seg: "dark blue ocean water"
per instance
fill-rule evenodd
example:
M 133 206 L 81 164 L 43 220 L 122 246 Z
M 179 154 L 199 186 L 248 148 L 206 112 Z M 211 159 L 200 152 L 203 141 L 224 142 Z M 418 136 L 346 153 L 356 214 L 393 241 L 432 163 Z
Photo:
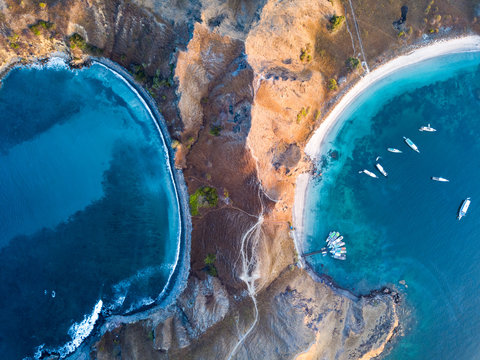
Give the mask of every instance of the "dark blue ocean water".
M 478 359 L 480 351 L 480 167 L 480 53 L 470 53 L 437 58 L 401 70 L 376 84 L 345 111 L 336 127 L 329 135 L 324 146 L 322 159 L 323 175 L 310 185 L 306 211 L 306 251 L 316 250 L 323 246 L 330 230 L 338 230 L 344 235 L 348 254 L 344 262 L 317 255 L 309 259 L 317 271 L 331 275 L 338 284 L 357 293 L 364 293 L 385 285 L 395 286 L 405 295 L 408 318 L 404 334 L 387 359 Z M 456 217 L 461 201 L 469 196 L 473 199 L 467 217 L 458 222 Z M 380 162 L 389 174 L 388 178 L 382 177 L 374 167 L 376 156 L 381 156 Z M 421 154 L 414 153 L 403 141 L 403 136 L 409 137 L 420 148 Z M 419 132 L 417 128 L 428 123 L 437 129 L 436 133 Z M 374 179 L 357 172 L 363 169 L 374 171 L 381 179 Z M 431 181 L 431 176 L 450 178 L 450 184 Z M 387 146 L 401 149 L 403 154 L 393 154 L 386 151 Z M 401 279 L 408 287 L 400 284 Z
M 54 348 L 69 343 L 64 352 L 76 344 L 71 339 L 82 339 L 91 329 L 90 321 L 96 306 L 103 305 L 102 312 L 123 313 L 153 301 L 163 289 L 175 263 L 179 231 L 178 205 L 163 146 L 158 130 L 144 105 L 122 79 L 99 64 L 88 69 L 71 71 L 62 66 L 42 68 L 19 68 L 11 71 L 0 88 L 0 353 L 2 359 L 18 359 L 33 355 L 36 347 L 45 344 L 45 348 Z

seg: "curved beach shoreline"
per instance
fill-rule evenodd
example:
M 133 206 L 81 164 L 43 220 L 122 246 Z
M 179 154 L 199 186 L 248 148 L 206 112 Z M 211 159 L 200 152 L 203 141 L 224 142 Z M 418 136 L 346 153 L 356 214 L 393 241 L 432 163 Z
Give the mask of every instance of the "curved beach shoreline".
M 343 112 L 348 108 L 356 98 L 374 84 L 389 75 L 409 66 L 437 57 L 451 54 L 480 51 L 480 36 L 474 35 L 457 38 L 437 41 L 420 47 L 403 55 L 394 58 L 365 75 L 341 96 L 336 104 L 314 133 L 308 142 L 305 148 L 305 152 L 313 162 L 317 162 L 321 153 L 321 148 L 324 143 L 327 136 L 330 132 Z M 302 268 L 305 264 L 303 257 L 304 233 L 305 202 L 308 195 L 308 187 L 311 177 L 307 172 L 298 176 L 296 184 L 292 218 L 295 229 L 293 236 L 296 250 L 299 255 L 299 261 Z

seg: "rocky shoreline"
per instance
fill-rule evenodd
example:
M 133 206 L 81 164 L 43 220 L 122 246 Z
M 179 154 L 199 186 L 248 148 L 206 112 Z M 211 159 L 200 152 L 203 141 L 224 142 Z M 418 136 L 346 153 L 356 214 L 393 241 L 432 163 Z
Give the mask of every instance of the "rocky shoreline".
M 128 317 L 114 317 L 97 335 L 104 334 L 99 341 L 92 335 L 71 358 L 79 359 L 172 359 L 253 358 L 276 359 L 314 359 L 318 358 L 365 359 L 379 355 L 387 342 L 391 342 L 398 325 L 396 294 L 377 292 L 361 298 L 337 288 L 309 270 L 296 268 L 299 258 L 290 232 L 297 176 L 309 172 L 311 165 L 304 149 L 313 132 L 323 120 L 337 97 L 359 79 L 363 72 L 345 67 L 345 61 L 356 54 L 358 44 L 349 30 L 356 28 L 350 10 L 340 1 L 237 1 L 195 0 L 186 3 L 144 0 L 109 2 L 69 0 L 39 4 L 31 0 L 0 0 L 0 68 L 5 68 L 13 61 L 32 61 L 59 51 L 71 57 L 74 64 L 81 64 L 90 56 L 107 58 L 129 70 L 137 83 L 149 93 L 150 105 L 162 114 L 175 149 L 175 166 L 183 175 L 189 195 L 204 187 L 214 188 L 218 195 L 218 205 L 202 208 L 192 219 L 191 256 L 181 268 L 190 270 L 186 289 L 166 306 Z M 427 34 L 433 38 L 479 31 L 473 7 L 467 0 L 461 0 L 454 7 L 447 0 L 436 0 L 437 13 L 425 14 L 428 0 L 411 4 L 404 30 L 393 29 L 392 23 L 400 17 L 401 4 L 383 5 L 374 1 L 354 2 L 356 18 L 361 19 L 363 46 L 373 68 L 388 56 L 403 53 Z M 332 14 L 345 14 L 346 25 L 332 33 L 329 25 Z M 246 233 L 261 217 L 263 221 L 259 231 L 245 239 Z M 253 297 L 249 296 L 244 281 L 253 278 Z M 52 23 L 36 35 L 31 25 Z M 241 337 L 254 324 L 246 342 Z M 82 41 L 72 42 L 72 34 L 79 34 Z M 329 88 L 331 78 L 339 88 Z M 229 352 L 242 341 L 234 355 Z

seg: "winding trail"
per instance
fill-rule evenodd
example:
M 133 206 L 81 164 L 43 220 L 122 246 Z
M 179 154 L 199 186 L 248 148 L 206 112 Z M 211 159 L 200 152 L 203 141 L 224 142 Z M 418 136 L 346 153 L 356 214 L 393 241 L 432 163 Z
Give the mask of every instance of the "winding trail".
M 243 235 L 241 239 L 241 244 L 239 257 L 241 260 L 241 274 L 237 277 L 244 282 L 247 288 L 247 292 L 253 302 L 254 308 L 254 319 L 252 323 L 245 333 L 240 337 L 237 343 L 230 352 L 227 358 L 229 360 L 233 359 L 234 356 L 240 347 L 251 333 L 258 322 L 259 315 L 256 297 L 256 282 L 260 277 L 259 266 L 259 260 L 257 256 L 256 250 L 262 235 L 262 226 L 264 222 L 264 207 L 261 192 L 270 200 L 276 202 L 275 200 L 270 198 L 264 189 L 260 181 L 258 181 L 258 196 L 261 206 L 261 210 L 257 220 Z M 258 163 L 258 159 L 254 154 L 247 142 L 247 148 L 249 149 L 256 166 L 257 175 L 259 174 Z

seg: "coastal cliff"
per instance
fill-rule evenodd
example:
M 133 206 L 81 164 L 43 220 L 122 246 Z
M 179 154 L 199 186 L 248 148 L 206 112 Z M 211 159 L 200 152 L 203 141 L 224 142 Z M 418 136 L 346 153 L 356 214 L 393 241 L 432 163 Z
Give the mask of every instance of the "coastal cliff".
M 176 150 L 176 166 L 183 170 L 190 194 L 203 201 L 194 202 L 190 277 L 184 292 L 168 307 L 150 312 L 144 319 L 118 316 L 109 321 L 102 337 L 88 343 L 73 357 L 105 359 L 224 359 L 262 358 L 267 359 L 370 359 L 380 354 L 399 326 L 397 311 L 398 294 L 389 290 L 359 297 L 337 289 L 329 283 L 296 266 L 298 259 L 291 233 L 292 211 L 296 179 L 299 174 L 311 171 L 312 165 L 302 150 L 338 96 L 367 70 L 418 42 L 478 30 L 474 4 L 469 1 L 435 1 L 434 7 L 426 0 L 410 3 L 406 21 L 400 21 L 402 2 L 352 1 L 357 21 L 353 17 L 349 2 L 320 0 L 198 1 L 94 1 L 69 0 L 63 1 L 0 0 L 0 69 L 6 70 L 11 63 L 26 63 L 58 53 L 67 54 L 73 66 L 82 66 L 91 55 L 106 57 L 124 66 L 142 86 L 150 92 L 165 120 Z M 331 18 L 334 14 L 346 16 L 338 28 L 332 28 Z M 204 189 L 214 189 L 216 201 L 209 201 Z M 360 33 L 355 32 L 355 22 L 360 25 Z M 349 58 L 358 59 L 351 66 Z

